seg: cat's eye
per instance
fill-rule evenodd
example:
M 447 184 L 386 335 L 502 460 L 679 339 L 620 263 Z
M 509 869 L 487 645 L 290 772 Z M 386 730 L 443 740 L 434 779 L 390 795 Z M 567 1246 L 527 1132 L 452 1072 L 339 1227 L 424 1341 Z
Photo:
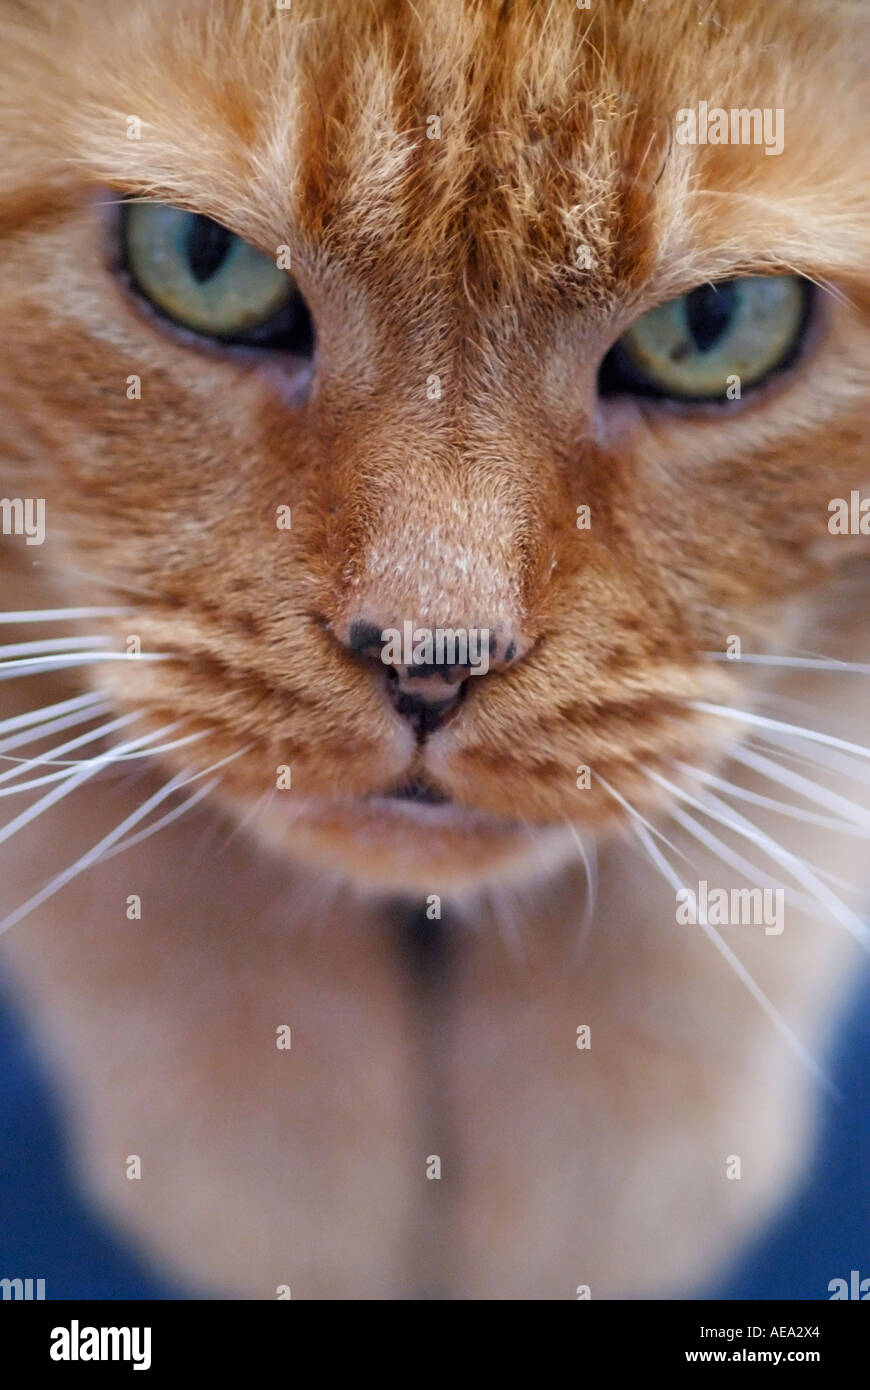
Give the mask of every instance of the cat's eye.
M 223 342 L 268 347 L 310 356 L 314 336 L 310 314 L 292 277 L 272 258 L 207 217 L 158 202 L 130 202 L 122 210 L 122 245 L 124 261 L 134 288 L 161 313 L 176 324 Z
M 703 286 L 653 309 L 639 319 L 610 351 L 601 366 L 598 389 L 602 395 L 635 394 L 689 402 L 732 400 L 793 362 L 803 339 L 809 318 L 811 284 L 798 275 L 749 276 Z

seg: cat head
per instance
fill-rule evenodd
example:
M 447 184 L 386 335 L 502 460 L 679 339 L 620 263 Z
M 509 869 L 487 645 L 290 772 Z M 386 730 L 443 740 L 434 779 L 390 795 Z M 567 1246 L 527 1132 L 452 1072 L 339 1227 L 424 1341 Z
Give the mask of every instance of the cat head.
M 866 478 L 869 241 L 867 145 L 852 123 L 868 103 L 853 7 L 839 4 L 592 4 L 446 0 L 199 4 L 79 2 L 0 6 L 10 70 L 3 118 L 9 149 L 0 213 L 0 303 L 11 352 L 0 371 L 4 497 L 45 498 L 47 527 L 38 567 L 44 590 L 82 604 L 123 603 L 128 611 L 99 621 L 113 652 L 142 658 L 99 661 L 71 672 L 169 743 L 198 736 L 160 755 L 172 774 L 216 774 L 214 793 L 279 849 L 389 888 L 422 890 L 526 873 L 539 856 L 573 845 L 566 826 L 592 832 L 658 805 L 665 792 L 649 773 L 711 763 L 740 728 L 711 710 L 749 700 L 732 640 L 757 653 L 778 643 L 793 608 L 858 542 L 831 532 L 829 504 Z M 13 535 L 3 541 L 8 565 L 31 572 L 35 554 Z M 736 110 L 738 139 L 712 140 L 713 121 Z

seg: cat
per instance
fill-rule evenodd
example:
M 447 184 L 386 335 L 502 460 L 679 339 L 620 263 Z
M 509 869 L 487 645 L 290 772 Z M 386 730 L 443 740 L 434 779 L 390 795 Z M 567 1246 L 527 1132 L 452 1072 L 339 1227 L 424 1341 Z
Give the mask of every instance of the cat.
M 0 746 L 4 818 L 0 838 L 4 964 L 56 1083 L 81 1188 L 179 1291 L 248 1298 L 663 1298 L 705 1294 L 795 1186 L 809 1151 L 832 1038 L 861 959 L 866 780 L 867 549 L 859 527 L 837 534 L 829 505 L 867 487 L 870 266 L 866 12 L 844 0 L 592 0 L 291 0 L 3 1 L 0 444 L 3 509 Z M 686 919 L 703 895 L 783 885 L 783 918 Z M 435 631 L 480 634 L 488 668 L 426 655 Z M 385 663 L 378 643 L 408 622 L 424 655 Z M 781 113 L 781 151 L 753 139 L 754 112 Z M 737 113 L 738 141 L 710 139 L 712 110 Z M 24 523 L 33 502 L 44 503 L 45 543 Z

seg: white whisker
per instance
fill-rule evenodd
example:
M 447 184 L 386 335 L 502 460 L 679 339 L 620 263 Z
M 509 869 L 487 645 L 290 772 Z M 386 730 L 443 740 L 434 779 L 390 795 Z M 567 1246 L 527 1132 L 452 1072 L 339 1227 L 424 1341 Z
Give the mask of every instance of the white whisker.
M 741 653 L 739 658 L 729 657 L 726 652 L 709 651 L 704 653 L 711 660 L 727 662 L 733 666 L 738 666 L 743 663 L 765 665 L 775 667 L 833 671 L 865 675 L 870 675 L 870 665 L 843 661 L 835 659 L 811 657 L 789 657 L 767 654 Z
M 653 825 L 632 806 L 628 802 L 600 773 L 595 773 L 596 778 L 613 798 L 634 818 L 638 820 L 653 835 L 663 841 L 670 849 L 694 868 L 695 866 L 684 852 L 665 837 L 663 833 Z
M 870 767 L 846 754 L 830 748 L 807 743 L 790 735 L 774 732 L 770 732 L 755 739 L 742 741 L 742 746 L 747 746 L 766 755 L 776 754 L 778 759 L 798 763 L 811 770 L 840 775 L 863 786 L 870 786 Z
M 49 751 L 53 754 L 69 751 L 100 739 L 120 728 L 127 726 L 142 714 L 142 710 L 120 716 L 97 728 L 68 741 Z M 13 786 L 0 790 L 0 797 L 18 794 L 23 791 L 70 776 L 68 767 L 80 767 L 92 760 L 69 760 L 63 770 L 23 782 L 18 782 Z M 0 784 L 19 777 L 33 767 L 53 762 L 50 755 L 25 759 L 9 758 L 17 765 L 0 774 Z
M 5 843 L 20 830 L 44 813 L 48 809 L 98 773 L 111 759 L 111 753 L 88 761 L 83 768 L 67 775 L 65 780 L 0 829 L 0 844 Z M 178 727 L 178 721 L 152 734 L 141 736 L 120 745 L 116 752 L 127 751 Z
M 799 1038 L 724 939 L 706 919 L 705 914 L 700 914 L 698 923 L 737 976 L 769 1018 L 781 1035 L 819 1083 L 831 1094 L 838 1096 L 838 1092 Z M 658 848 L 652 838 L 643 827 L 635 823 L 634 827 L 635 833 L 652 861 L 675 892 L 689 892 Z
M 762 888 L 773 887 L 788 892 L 789 900 L 809 914 L 820 920 L 827 921 L 828 915 L 816 900 L 791 887 L 787 888 L 778 880 L 765 873 L 757 866 L 729 846 L 720 838 L 677 805 L 670 805 L 669 814 L 688 831 L 693 838 L 713 852 L 721 861 L 745 876 L 748 881 Z
M 574 824 L 568 820 L 568 825 L 575 842 L 584 867 L 587 890 L 586 900 L 582 917 L 577 930 L 578 942 L 583 940 L 592 920 L 597 900 L 598 879 L 597 868 L 597 856 L 593 842 L 591 849 L 591 853 Z
M 708 785 L 715 787 L 730 797 L 772 810 L 787 817 L 842 833 L 860 836 L 863 832 L 859 827 L 834 817 L 829 817 L 756 793 L 707 771 L 678 762 L 676 766 Z
M 213 778 L 195 793 L 171 811 L 144 829 L 130 836 L 114 846 L 103 855 L 103 861 L 107 860 L 141 842 L 173 822 L 205 798 L 220 782 L 222 778 Z
M 777 756 L 787 762 L 812 770 L 829 766 L 827 760 L 831 755 L 831 750 L 822 750 L 812 745 L 801 745 L 801 751 L 785 745 L 784 736 L 759 734 L 754 737 L 747 737 L 741 741 L 741 745 L 762 753 L 766 755 L 776 751 Z
M 870 758 L 870 749 L 838 738 L 833 736 L 777 720 L 748 711 L 735 709 L 703 701 L 687 701 L 689 707 L 756 726 L 786 733 L 865 758 Z
M 864 888 L 853 884 L 828 870 L 821 868 L 818 864 L 813 864 L 812 867 L 819 876 L 837 887 L 853 894 L 860 898 L 863 902 L 866 897 L 866 892 Z
M 647 770 L 647 775 L 668 791 L 673 796 L 694 806 L 703 813 L 759 846 L 803 885 L 818 902 L 826 907 L 836 921 L 866 948 L 870 949 L 870 929 L 864 921 L 844 903 L 796 856 L 792 854 L 742 816 L 710 793 L 707 802 L 702 802 L 652 770 Z
M 528 971 L 528 955 L 515 908 L 515 897 L 496 888 L 491 897 L 491 908 L 494 922 L 511 968 L 516 978 L 523 977 Z
M 82 608 L 31 610 L 0 612 L 0 624 L 24 625 L 34 622 L 78 621 L 86 618 L 123 615 L 136 610 L 128 607 L 82 607 Z
M 132 752 L 122 753 L 111 759 L 112 764 L 159 756 L 167 752 L 200 740 L 208 736 L 208 730 L 201 730 L 183 736 L 172 741 Z M 176 727 L 184 721 L 178 721 Z
M 270 806 L 278 789 L 274 786 L 265 790 L 256 800 L 234 826 L 221 845 L 218 852 L 222 854 L 241 832 L 259 819 L 261 813 L 265 811 L 268 802 Z
M 147 747 L 140 750 L 121 754 L 115 757 L 107 757 L 107 762 L 113 765 L 121 762 L 157 757 L 168 751 L 190 744 L 207 736 L 207 731 L 198 731 L 166 743 Z M 4 757 L 2 761 L 10 761 L 20 765 L 15 769 L 0 776 L 0 782 L 16 775 L 20 775 L 31 767 L 39 764 L 69 768 L 82 767 L 89 759 L 60 759 L 47 756 L 30 758 Z M 80 743 L 97 738 L 111 730 L 108 725 L 76 742 Z M 59 773 L 25 785 L 32 786 L 48 781 L 52 781 L 66 774 Z M 139 718 L 145 712 L 141 710 L 130 718 Z M 25 784 L 15 785 L 14 791 L 22 790 Z M 63 750 L 68 751 L 75 745 L 71 743 Z M 52 752 L 62 751 L 59 747 Z M 0 791 L 0 795 L 8 794 Z
M 220 760 L 208 768 L 189 776 L 182 772 L 174 777 L 135 811 L 104 837 L 71 866 L 53 879 L 24 904 L 0 921 L 0 934 L 11 928 L 97 861 L 131 829 L 147 816 L 155 808 L 181 787 L 206 776 L 246 752 L 252 745 L 247 746 Z
M 861 806 L 790 769 L 782 766 L 769 758 L 737 745 L 731 752 L 732 758 L 768 778 L 799 793 L 807 799 L 814 801 L 839 815 L 842 820 L 865 831 L 870 830 L 870 813 Z
M 160 661 L 170 659 L 170 653 L 160 653 L 142 652 L 135 656 L 119 652 L 86 652 L 81 654 L 62 654 L 0 661 L 0 680 L 11 679 L 24 675 L 30 675 L 42 670 L 64 670 L 105 661 Z
M 40 740 L 70 727 L 74 727 L 100 717 L 110 709 L 109 701 L 101 700 L 50 721 L 24 729 L 0 742 L 0 757 L 7 761 L 6 755 L 13 749 Z
M 62 654 L 71 655 L 78 651 L 93 650 L 107 647 L 112 642 L 108 636 L 98 636 L 84 637 L 68 636 L 63 638 L 50 638 L 4 645 L 0 645 L 0 663 L 4 664 L 12 658 L 33 655 Z
M 102 692 L 87 692 L 81 695 L 47 706 L 10 717 L 0 722 L 0 735 L 44 722 L 56 715 L 102 702 L 106 698 Z

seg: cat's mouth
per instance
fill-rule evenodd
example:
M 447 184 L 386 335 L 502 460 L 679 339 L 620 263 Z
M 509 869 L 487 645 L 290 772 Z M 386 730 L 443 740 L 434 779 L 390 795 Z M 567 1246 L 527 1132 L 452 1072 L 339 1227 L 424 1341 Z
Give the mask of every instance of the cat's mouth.
M 431 784 L 419 779 L 409 779 L 386 793 L 379 793 L 379 797 L 390 800 L 407 801 L 423 805 L 436 806 L 440 805 L 451 804 L 452 798 L 446 793 Z
M 340 868 L 358 882 L 383 891 L 460 892 L 481 887 L 487 880 L 503 882 L 515 875 L 524 879 L 541 867 L 542 848 L 557 833 L 564 837 L 564 827 L 539 827 L 534 830 L 513 818 L 463 804 L 433 782 L 412 776 L 386 789 L 359 796 L 311 798 L 289 802 L 276 798 L 256 823 L 263 838 L 282 854 L 328 869 Z

